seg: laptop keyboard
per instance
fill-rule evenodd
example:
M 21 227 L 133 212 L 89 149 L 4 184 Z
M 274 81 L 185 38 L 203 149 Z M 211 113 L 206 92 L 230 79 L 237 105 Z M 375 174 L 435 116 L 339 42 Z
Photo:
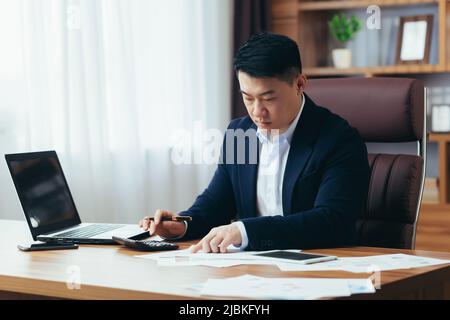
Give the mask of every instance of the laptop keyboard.
M 79 238 L 89 238 L 96 235 L 116 229 L 123 227 L 125 225 L 109 224 L 94 224 L 65 232 L 54 235 L 53 237 Z

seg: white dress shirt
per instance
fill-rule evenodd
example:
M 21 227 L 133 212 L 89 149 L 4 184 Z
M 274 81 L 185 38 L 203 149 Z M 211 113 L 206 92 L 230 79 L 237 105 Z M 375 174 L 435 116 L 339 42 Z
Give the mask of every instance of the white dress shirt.
M 302 93 L 302 104 L 296 117 L 292 122 L 286 131 L 279 135 L 275 135 L 269 136 L 266 130 L 257 129 L 257 136 L 259 140 L 261 148 L 258 168 L 257 183 L 257 206 L 258 216 L 268 216 L 283 215 L 282 198 L 282 190 L 284 174 L 293 134 L 298 122 L 304 106 L 305 99 Z M 244 224 L 240 221 L 234 222 L 240 230 L 242 240 L 240 249 L 243 250 L 248 246 L 248 239 L 246 230 Z

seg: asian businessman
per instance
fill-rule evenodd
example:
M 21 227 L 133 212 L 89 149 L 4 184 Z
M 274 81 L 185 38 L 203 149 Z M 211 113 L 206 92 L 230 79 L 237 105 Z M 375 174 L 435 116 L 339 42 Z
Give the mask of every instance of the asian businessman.
M 323 107 L 316 105 L 305 92 L 306 79 L 302 72 L 299 48 L 293 40 L 285 36 L 269 33 L 262 33 L 252 37 L 240 47 L 234 60 L 234 67 L 248 116 L 232 120 L 227 131 L 245 132 L 246 138 L 243 148 L 225 148 L 237 138 L 225 135 L 222 151 L 222 158 L 208 187 L 197 198 L 192 206 L 178 215 L 192 215 L 192 222 L 161 221 L 163 217 L 176 215 L 166 210 L 156 210 L 154 222 L 145 218 L 139 222 L 141 227 L 164 238 L 185 240 L 202 239 L 192 247 L 192 252 L 227 252 L 227 247 L 231 244 L 244 250 L 298 249 L 332 247 L 356 244 L 355 222 L 366 204 L 369 179 L 369 169 L 366 146 L 356 130 L 347 121 Z M 256 161 L 251 162 L 252 149 L 257 151 Z M 240 157 L 239 153 L 244 153 L 244 162 L 235 160 Z M 256 149 L 252 148 L 252 141 L 256 141 Z M 237 152 L 230 156 L 230 150 Z

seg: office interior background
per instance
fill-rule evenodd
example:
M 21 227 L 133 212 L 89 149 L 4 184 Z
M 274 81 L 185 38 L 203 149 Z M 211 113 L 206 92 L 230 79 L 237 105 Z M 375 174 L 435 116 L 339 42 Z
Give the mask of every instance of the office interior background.
M 416 249 L 450 251 L 450 188 L 449 173 L 450 117 L 448 127 L 434 133 L 432 123 L 434 106 L 450 105 L 450 11 L 443 1 L 419 0 L 393 5 L 391 1 L 380 7 L 380 28 L 368 29 L 366 22 L 373 13 L 361 2 L 338 1 L 334 2 L 290 0 L 54 0 L 0 0 L 0 150 L 1 154 L 43 150 L 56 150 L 59 156 L 80 215 L 84 221 L 132 223 L 162 207 L 177 212 L 188 207 L 209 182 L 215 167 L 212 163 L 175 164 L 171 157 L 175 143 L 174 134 L 183 128 L 192 134 L 186 145 L 194 154 L 208 142 L 195 137 L 196 128 L 225 130 L 230 119 L 245 114 L 232 66 L 232 60 L 237 48 L 252 34 L 265 30 L 286 34 L 298 42 L 307 78 L 391 76 L 416 78 L 424 81 L 427 91 L 429 130 L 427 176 L 416 241 Z M 399 66 L 396 61 L 400 17 L 432 15 L 432 32 L 426 44 L 429 51 L 428 61 L 418 65 Z M 336 45 L 330 34 L 327 22 L 336 13 L 355 14 L 363 23 L 362 29 L 346 45 L 352 52 L 351 66 L 342 70 L 333 66 L 332 50 Z M 5 162 L 0 162 L 0 219 L 23 219 L 22 210 Z M 369 150 L 416 152 L 416 146 L 409 144 L 391 146 L 370 144 Z

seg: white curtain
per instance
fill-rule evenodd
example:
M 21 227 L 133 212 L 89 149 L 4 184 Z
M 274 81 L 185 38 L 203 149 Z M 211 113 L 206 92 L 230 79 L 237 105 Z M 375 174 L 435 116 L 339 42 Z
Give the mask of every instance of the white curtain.
M 7 130 L 9 143 L 1 147 L 3 153 L 55 149 L 58 154 L 80 215 L 84 221 L 136 223 L 139 218 L 161 208 L 177 211 L 187 208 L 207 185 L 215 167 L 207 164 L 176 165 L 171 158 L 174 131 L 184 128 L 190 130 L 197 124 L 205 128 L 225 129 L 229 120 L 232 67 L 232 1 L 214 0 L 21 0 L 20 6 L 23 72 L 22 104 L 4 111 L 14 120 Z M 0 218 L 10 218 L 15 208 L 20 208 L 5 163 L 1 167 Z

